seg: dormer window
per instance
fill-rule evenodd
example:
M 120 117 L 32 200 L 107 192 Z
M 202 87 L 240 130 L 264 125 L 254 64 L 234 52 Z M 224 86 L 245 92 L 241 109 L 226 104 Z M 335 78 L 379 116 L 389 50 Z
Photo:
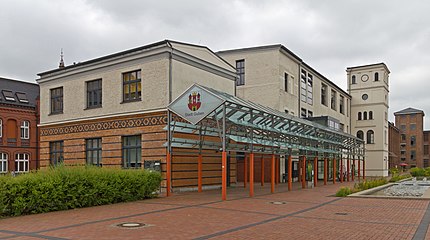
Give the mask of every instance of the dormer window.
M 28 99 L 25 93 L 23 93 L 17 92 L 16 95 L 18 99 L 19 102 L 24 103 L 29 103 Z
M 11 101 L 15 102 L 16 100 L 12 92 L 12 91 L 3 90 L 2 92 L 5 99 L 5 100 L 10 101 Z

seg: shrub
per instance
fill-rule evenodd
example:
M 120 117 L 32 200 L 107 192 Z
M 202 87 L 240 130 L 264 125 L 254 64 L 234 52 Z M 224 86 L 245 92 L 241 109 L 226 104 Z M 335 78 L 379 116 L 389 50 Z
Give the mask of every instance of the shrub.
M 410 174 L 407 174 L 403 175 L 396 175 L 392 177 L 389 181 L 390 182 L 395 182 L 408 178 L 412 177 L 411 176 Z
M 348 187 L 342 187 L 336 192 L 336 196 L 339 197 L 345 197 L 353 193 L 352 189 Z
M 89 167 L 59 167 L 22 175 L 15 177 L 8 175 L 0 177 L 0 216 L 16 216 L 25 214 L 38 213 L 92 206 L 137 200 L 154 197 L 153 193 L 158 190 L 161 180 L 161 174 L 154 172 L 150 172 L 143 170 L 129 170 Z
M 413 177 L 417 177 L 426 176 L 426 170 L 422 168 L 420 168 L 414 167 L 416 168 L 412 168 L 410 169 L 410 173 Z
M 399 173 L 399 169 L 394 167 L 395 168 L 392 168 L 389 170 L 392 175 L 395 175 Z

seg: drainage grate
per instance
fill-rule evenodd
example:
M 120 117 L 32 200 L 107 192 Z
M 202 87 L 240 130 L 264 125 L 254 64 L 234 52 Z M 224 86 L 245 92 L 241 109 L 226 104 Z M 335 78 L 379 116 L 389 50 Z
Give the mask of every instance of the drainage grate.
M 273 201 L 268 203 L 271 203 L 269 204 L 280 205 L 285 204 L 288 202 L 278 201 Z
M 337 213 L 334 214 L 336 215 L 348 215 L 348 213 L 341 212 L 337 212 Z
M 126 228 L 139 228 L 143 227 L 148 226 L 147 224 L 135 222 L 126 222 L 124 223 L 116 224 L 117 227 Z

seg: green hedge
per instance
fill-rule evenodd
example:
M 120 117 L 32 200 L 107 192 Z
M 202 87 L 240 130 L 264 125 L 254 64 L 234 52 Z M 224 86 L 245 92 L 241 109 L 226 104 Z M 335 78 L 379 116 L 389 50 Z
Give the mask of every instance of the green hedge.
M 420 168 L 414 167 L 416 168 L 411 168 L 410 170 L 410 174 L 414 177 L 430 177 L 430 167 L 424 168 Z
M 16 216 L 20 215 L 70 209 L 137 200 L 154 197 L 154 192 L 158 190 L 161 182 L 161 177 L 160 173 L 141 170 L 129 170 L 91 167 L 64 167 L 60 166 L 55 168 L 22 175 L 16 177 L 8 176 L 0 176 L 0 216 Z

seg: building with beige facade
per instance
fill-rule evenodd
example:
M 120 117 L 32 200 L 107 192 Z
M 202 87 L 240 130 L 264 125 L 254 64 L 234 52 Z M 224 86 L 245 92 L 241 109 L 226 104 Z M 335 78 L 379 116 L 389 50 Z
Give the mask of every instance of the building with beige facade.
M 374 64 L 347 68 L 348 90 L 351 96 L 351 133 L 362 139 L 366 142 L 366 171 L 369 176 L 388 176 L 388 158 L 389 154 L 388 145 L 388 121 L 389 95 L 389 75 L 390 71 L 384 63 Z
M 237 91 L 237 96 L 250 100 L 293 115 L 315 121 L 334 129 L 355 135 L 364 140 L 364 133 L 368 134 L 368 138 L 366 150 L 366 170 L 369 175 L 380 176 L 388 176 L 388 122 L 387 118 L 388 108 L 388 78 L 389 70 L 383 63 L 347 68 L 348 93 L 343 90 L 310 66 L 283 45 L 272 45 L 267 46 L 221 51 L 217 53 L 231 64 L 236 66 L 238 72 Z M 358 119 L 358 114 L 363 114 L 362 118 Z M 368 96 L 365 100 L 364 95 Z
M 67 165 L 92 164 L 105 167 L 140 168 L 147 166 L 159 166 L 165 175 L 166 144 L 167 105 L 194 83 L 198 83 L 234 95 L 236 69 L 206 47 L 165 40 L 160 42 L 68 66 L 61 65 L 56 69 L 40 73 L 38 81 L 40 88 L 40 167 L 63 163 Z M 187 159 L 178 159 L 172 166 L 172 187 L 186 187 L 196 185 L 194 173 L 194 165 L 187 165 Z M 209 184 L 219 184 L 221 175 L 218 170 L 218 164 L 213 164 L 209 158 L 205 168 L 204 183 Z M 235 181 L 234 175 L 230 181 Z M 211 168 L 218 171 L 211 172 Z

